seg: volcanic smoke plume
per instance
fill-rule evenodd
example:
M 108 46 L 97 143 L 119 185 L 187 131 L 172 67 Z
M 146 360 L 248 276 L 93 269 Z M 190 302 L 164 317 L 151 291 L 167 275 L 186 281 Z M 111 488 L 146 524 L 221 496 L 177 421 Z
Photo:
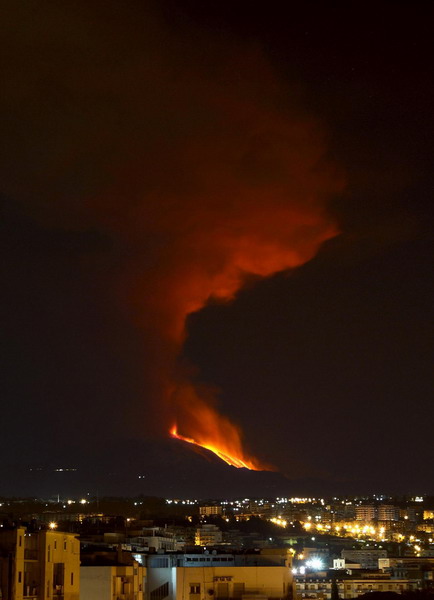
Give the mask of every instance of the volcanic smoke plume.
M 230 464 L 255 469 L 268 468 L 244 450 L 240 428 L 219 413 L 213 389 L 196 385 L 190 370 L 178 360 L 186 337 L 186 317 L 204 307 L 210 300 L 231 301 L 249 277 L 261 278 L 302 265 L 316 254 L 321 243 L 338 233 L 326 210 L 326 202 L 342 187 L 341 179 L 325 158 L 325 149 L 318 123 L 293 105 L 290 88 L 281 85 L 259 50 L 225 42 L 169 33 L 147 9 L 139 15 L 117 3 L 104 3 L 104 10 L 98 13 L 98 3 L 76 3 L 72 6 L 53 5 L 45 9 L 24 2 L 12 7 L 8 31 L 20 33 L 10 40 L 12 50 L 8 73 L 9 140 L 13 139 L 3 160 L 7 194 L 27 207 L 48 225 L 73 229 L 99 228 L 112 238 L 122 264 L 121 297 L 148 340 L 152 361 L 144 366 L 146 378 L 153 383 L 153 403 L 171 435 L 213 450 Z

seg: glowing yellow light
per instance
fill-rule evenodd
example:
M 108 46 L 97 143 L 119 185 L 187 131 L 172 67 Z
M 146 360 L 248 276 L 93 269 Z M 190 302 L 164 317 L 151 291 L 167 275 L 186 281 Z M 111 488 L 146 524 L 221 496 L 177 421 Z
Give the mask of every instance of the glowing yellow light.
M 308 523 L 304 523 L 303 527 L 307 530 L 309 530 L 311 527 L 312 525 L 309 521 Z
M 270 521 L 271 522 L 277 525 L 282 527 L 286 527 L 287 525 L 287 521 L 278 517 L 280 518 L 271 518 Z
M 53 521 L 49 523 L 49 528 L 52 530 L 56 529 L 58 525 L 57 524 L 57 523 Z

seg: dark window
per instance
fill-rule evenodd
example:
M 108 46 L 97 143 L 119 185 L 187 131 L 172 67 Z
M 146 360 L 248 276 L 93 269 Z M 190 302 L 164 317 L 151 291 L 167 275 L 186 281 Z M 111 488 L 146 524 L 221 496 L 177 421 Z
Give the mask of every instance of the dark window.
M 72 571 L 71 574 L 71 578 L 70 576 L 71 586 L 73 586 L 74 580 L 74 575 Z
M 22 573 L 20 570 L 18 573 L 18 583 L 21 583 L 22 579 Z
M 60 587 L 59 588 L 63 587 L 65 579 L 64 578 L 65 572 L 64 574 L 65 568 L 65 567 L 64 563 L 54 563 L 53 566 L 53 587 L 56 588 Z
M 190 594 L 200 594 L 200 584 L 190 584 Z

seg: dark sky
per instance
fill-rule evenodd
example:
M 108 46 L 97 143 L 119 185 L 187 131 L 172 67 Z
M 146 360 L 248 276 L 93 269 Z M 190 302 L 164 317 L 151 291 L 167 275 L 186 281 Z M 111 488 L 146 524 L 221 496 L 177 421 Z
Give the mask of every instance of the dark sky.
M 98 471 L 113 451 L 130 462 L 132 443 L 141 470 L 158 463 L 158 452 L 149 452 L 150 445 L 162 443 L 174 411 L 189 419 L 184 400 L 174 404 L 163 400 L 165 377 L 206 383 L 218 389 L 219 411 L 241 426 L 247 449 L 294 480 L 309 478 L 331 481 L 338 491 L 433 492 L 433 246 L 432 229 L 434 104 L 432 10 L 427 2 L 266 3 L 162 0 L 157 6 L 136 2 L 40 4 L 28 1 L 6 3 L 2 28 L 5 86 L 2 92 L 1 204 L 2 283 L 1 302 L 1 461 L 6 468 L 93 464 Z M 229 233 L 229 246 L 246 227 L 265 253 L 269 239 L 300 248 L 302 267 L 265 277 L 250 277 L 231 303 L 212 300 L 188 318 L 188 335 L 183 347 L 176 331 L 180 317 L 193 311 L 185 307 L 184 281 L 196 284 L 191 272 L 222 269 L 215 223 Z M 281 220 L 287 208 L 306 221 L 302 230 Z M 318 246 L 329 224 L 339 233 Z M 254 132 L 259 125 L 272 132 L 265 138 Z M 245 139 L 254 140 L 247 153 Z

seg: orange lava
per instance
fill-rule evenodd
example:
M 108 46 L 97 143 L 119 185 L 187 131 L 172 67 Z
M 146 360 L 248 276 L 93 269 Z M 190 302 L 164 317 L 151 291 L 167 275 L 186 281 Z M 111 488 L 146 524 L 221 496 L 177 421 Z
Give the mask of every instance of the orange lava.
M 251 470 L 261 470 L 261 468 L 248 459 L 243 459 L 235 455 L 231 455 L 225 447 L 220 448 L 210 443 L 205 442 L 201 443 L 191 438 L 180 435 L 177 430 L 177 426 L 175 425 L 170 429 L 170 434 L 172 437 L 183 441 L 206 449 L 214 453 L 222 460 L 228 464 L 237 468 L 245 468 Z

